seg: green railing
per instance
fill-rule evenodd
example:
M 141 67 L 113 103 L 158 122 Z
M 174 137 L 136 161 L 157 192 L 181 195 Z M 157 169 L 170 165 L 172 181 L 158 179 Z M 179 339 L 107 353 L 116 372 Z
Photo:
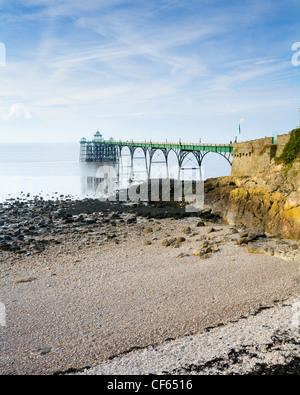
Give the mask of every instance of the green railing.
M 199 144 L 185 143 L 176 143 L 144 142 L 122 141 L 81 141 L 82 144 L 103 144 L 121 146 L 127 146 L 148 148 L 159 149 L 168 149 L 188 151 L 195 151 L 218 152 L 222 152 L 222 153 L 226 152 L 231 153 L 233 150 L 233 144 L 205 144 L 197 143 Z

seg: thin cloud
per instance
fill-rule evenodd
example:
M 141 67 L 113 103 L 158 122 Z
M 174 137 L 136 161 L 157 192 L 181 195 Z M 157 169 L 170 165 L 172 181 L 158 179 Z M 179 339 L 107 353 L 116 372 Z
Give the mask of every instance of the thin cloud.
M 17 103 L 19 104 L 14 104 L 12 105 L 7 113 L 5 113 L 5 109 L 3 110 L 2 108 L 2 119 L 6 121 L 8 121 L 14 119 L 22 118 L 28 120 L 32 119 L 32 115 L 26 108 L 22 103 Z
M 221 130 L 225 121 L 234 125 L 244 115 L 249 126 L 251 121 L 247 108 L 253 115 L 274 106 L 274 113 L 293 107 L 299 97 L 297 86 L 299 69 L 292 67 L 289 57 L 290 51 L 291 35 L 296 37 L 299 30 L 298 21 L 288 25 L 281 22 L 285 15 L 293 15 L 284 5 L 254 0 L 250 3 L 237 1 L 227 2 L 217 0 L 192 2 L 185 0 L 150 0 L 146 2 L 122 0 L 88 0 L 84 2 L 65 0 L 11 0 L 10 5 L 4 8 L 0 23 L 7 35 L 7 42 L 21 43 L 13 48 L 8 47 L 9 63 L 1 80 L 1 120 L 30 119 L 34 116 L 36 126 L 55 123 L 76 130 L 79 124 L 85 129 L 99 116 L 117 133 L 119 127 L 134 134 L 133 123 L 139 124 L 139 132 L 143 126 L 142 121 L 147 118 L 145 129 L 156 119 L 155 130 L 165 133 L 166 125 L 171 130 L 189 127 L 191 131 L 209 127 Z M 180 119 L 187 121 L 180 124 Z

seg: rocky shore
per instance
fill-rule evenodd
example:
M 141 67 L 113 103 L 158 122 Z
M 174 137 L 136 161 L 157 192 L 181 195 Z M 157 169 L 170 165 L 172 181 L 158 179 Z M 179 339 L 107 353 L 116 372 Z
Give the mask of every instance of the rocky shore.
M 185 212 L 184 208 L 174 208 L 164 203 L 157 203 L 150 206 L 142 203 L 127 204 L 107 203 L 95 199 L 46 201 L 37 197 L 32 200 L 8 200 L 0 205 L 0 253 L 4 256 L 9 256 L 11 252 L 17 256 L 35 254 L 44 251 L 48 246 L 60 244 L 71 239 L 81 244 L 92 243 L 96 241 L 105 241 L 113 239 L 116 244 L 118 240 L 118 226 L 124 223 L 135 224 L 138 216 L 150 219 L 174 218 L 179 219 L 191 216 L 191 214 Z M 219 218 L 208 210 L 206 217 L 213 219 Z M 131 214 L 128 218 L 124 219 L 121 214 Z
M 0 204 L 0 256 L 8 258 L 41 253 L 46 250 L 48 246 L 72 242 L 84 245 L 88 245 L 99 242 L 104 243 L 111 240 L 118 244 L 122 238 L 126 238 L 126 234 L 120 232 L 120 225 L 136 225 L 138 217 L 150 220 L 159 220 L 169 218 L 176 220 L 193 217 L 199 218 L 197 227 L 222 223 L 220 212 L 215 213 L 210 209 L 204 209 L 196 213 L 187 213 L 184 208 L 176 208 L 164 203 L 154 203 L 150 204 L 138 203 L 131 204 L 107 203 L 93 199 L 75 200 L 46 201 L 37 198 L 33 200 L 13 200 Z M 229 227 L 232 235 L 240 235 L 235 244 L 246 246 L 248 253 L 271 255 L 290 260 L 299 260 L 298 244 L 276 235 L 268 235 L 259 227 L 246 227 L 243 223 L 238 227 Z M 217 250 L 214 242 L 209 242 L 203 237 L 195 254 L 203 257 Z M 182 236 L 176 239 L 166 239 L 162 241 L 164 245 L 176 247 L 186 239 Z M 206 230 L 212 234 L 217 231 L 212 225 Z M 194 232 L 188 227 L 183 232 L 189 236 Z M 225 242 L 231 238 L 228 236 L 219 242 Z M 147 228 L 150 234 L 151 227 Z
M 205 334 L 222 329 L 222 338 L 229 339 L 233 329 L 230 324 L 250 317 L 250 328 L 262 336 L 262 341 L 279 338 L 283 348 L 272 362 L 268 359 L 269 353 L 261 351 L 260 356 L 246 371 L 264 372 L 278 365 L 299 373 L 294 365 L 299 357 L 299 338 L 295 334 L 283 336 L 280 319 L 267 336 L 259 323 L 252 322 L 251 317 L 260 317 L 265 310 L 273 311 L 299 295 L 299 244 L 295 241 L 272 235 L 260 228 L 226 225 L 210 208 L 197 213 L 186 213 L 184 208 L 170 206 L 164 203 L 146 204 L 130 204 L 106 203 L 88 199 L 81 201 L 72 200 L 48 201 L 37 199 L 7 201 L 0 206 L 0 301 L 6 306 L 7 326 L 0 328 L 1 353 L 0 358 L 0 374 L 65 374 L 69 372 L 79 372 L 127 355 L 138 363 L 133 350 L 141 348 L 150 358 L 143 356 L 144 366 L 139 365 L 140 372 L 154 372 L 144 367 L 151 362 L 151 348 L 176 346 L 176 342 L 198 334 L 204 342 L 209 341 Z M 186 358 L 186 364 L 172 364 L 156 373 L 184 374 L 201 372 L 191 367 L 209 364 L 210 359 L 198 358 L 198 365 L 193 363 L 193 347 L 189 352 L 189 359 L 183 346 L 181 358 Z M 226 363 L 234 361 L 232 349 L 225 358 L 227 346 L 221 341 L 215 351 Z M 209 374 L 230 374 L 231 369 L 223 369 L 220 363 L 220 369 L 202 370 Z M 238 354 L 243 348 L 243 332 L 239 332 L 239 347 L 232 346 Z M 287 313 L 285 320 L 292 320 Z M 127 364 L 127 373 L 132 371 Z

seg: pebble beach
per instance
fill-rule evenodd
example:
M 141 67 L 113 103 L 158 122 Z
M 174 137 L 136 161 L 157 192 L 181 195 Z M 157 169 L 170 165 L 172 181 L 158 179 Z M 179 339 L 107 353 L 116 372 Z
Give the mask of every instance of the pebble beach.
M 7 204 L 1 206 L 0 275 L 0 300 L 6 308 L 6 325 L 0 328 L 0 374 L 87 374 L 266 374 L 272 372 L 299 372 L 299 243 L 272 236 L 255 229 L 238 228 L 224 224 L 212 214 L 186 216 L 163 206 L 150 209 L 143 206 L 121 207 L 113 205 L 94 207 L 96 203 L 46 202 L 36 201 L 17 205 Z

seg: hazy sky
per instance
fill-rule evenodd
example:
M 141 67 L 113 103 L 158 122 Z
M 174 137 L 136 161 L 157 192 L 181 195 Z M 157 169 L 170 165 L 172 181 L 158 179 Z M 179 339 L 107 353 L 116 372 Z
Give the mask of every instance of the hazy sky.
M 292 44 L 300 41 L 300 0 L 294 0 L 95 0 L 0 0 L 0 116 L 1 141 L 78 141 L 82 136 L 91 137 L 98 128 L 106 138 L 163 141 L 188 141 L 227 142 L 235 138 L 241 122 L 241 140 L 270 136 L 274 132 L 285 133 L 298 125 L 300 101 L 300 66 L 296 67 L 292 64 Z M 3 65 L 4 45 L 6 49 L 6 66 Z

